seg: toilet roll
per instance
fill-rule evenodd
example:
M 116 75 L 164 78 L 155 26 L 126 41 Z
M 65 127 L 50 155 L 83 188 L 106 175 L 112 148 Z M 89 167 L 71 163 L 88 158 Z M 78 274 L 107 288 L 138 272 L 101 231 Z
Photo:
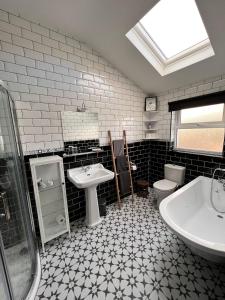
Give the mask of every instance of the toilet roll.
M 47 187 L 46 183 L 41 179 L 40 183 L 39 183 L 41 188 L 44 189 Z
M 54 184 L 53 180 L 48 180 L 47 182 L 49 186 L 53 186 Z
M 136 165 L 132 165 L 132 169 L 133 171 L 137 170 L 137 166 Z
M 65 222 L 65 217 L 62 215 L 58 215 L 56 218 L 56 222 L 60 225 L 64 224 Z
M 136 171 L 137 169 L 137 167 L 135 163 L 131 162 L 130 161 L 131 170 Z

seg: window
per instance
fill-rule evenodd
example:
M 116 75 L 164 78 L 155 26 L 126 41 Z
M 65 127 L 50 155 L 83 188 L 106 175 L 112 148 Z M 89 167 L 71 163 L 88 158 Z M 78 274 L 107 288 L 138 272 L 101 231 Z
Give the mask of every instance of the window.
M 208 36 L 195 2 L 192 0 L 162 0 L 157 4 L 139 21 L 149 35 L 158 46 L 166 58 L 170 58 L 208 39 Z
M 225 121 L 224 104 L 214 104 L 216 105 L 211 105 L 199 107 L 183 109 L 176 112 L 175 121 L 175 149 L 194 152 L 208 153 L 222 155 L 223 151 L 224 138 L 225 128 L 224 130 Z
M 161 0 L 126 34 L 128 38 L 134 45 L 156 69 L 162 76 L 168 74 L 209 57 L 215 55 L 206 30 L 196 4 L 194 0 Z

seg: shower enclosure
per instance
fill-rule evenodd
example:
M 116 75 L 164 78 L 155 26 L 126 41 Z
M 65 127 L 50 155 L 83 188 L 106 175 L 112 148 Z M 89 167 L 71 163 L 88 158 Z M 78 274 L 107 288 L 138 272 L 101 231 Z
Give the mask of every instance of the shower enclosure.
M 0 83 L 0 300 L 17 299 L 33 299 L 37 288 L 40 277 L 40 263 L 32 217 L 24 167 L 23 157 L 18 129 L 14 102 L 1 80 Z

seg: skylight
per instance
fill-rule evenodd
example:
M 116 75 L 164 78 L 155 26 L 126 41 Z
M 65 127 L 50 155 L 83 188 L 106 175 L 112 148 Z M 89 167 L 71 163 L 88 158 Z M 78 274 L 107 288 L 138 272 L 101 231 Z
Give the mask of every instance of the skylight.
M 198 9 L 195 0 L 160 0 L 126 35 L 135 46 L 156 69 L 162 76 L 180 69 L 214 55 L 214 52 Z
M 166 58 L 170 58 L 175 55 L 209 38 L 200 15 L 198 9 L 194 0 L 161 0 L 158 4 L 153 7 L 140 21 L 146 31 L 154 41 L 163 53 Z

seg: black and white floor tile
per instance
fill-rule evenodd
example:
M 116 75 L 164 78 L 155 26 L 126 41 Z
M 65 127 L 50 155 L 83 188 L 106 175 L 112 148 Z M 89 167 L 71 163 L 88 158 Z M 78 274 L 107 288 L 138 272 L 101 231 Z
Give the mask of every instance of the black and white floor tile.
M 129 197 L 124 202 L 124 207 L 120 211 L 115 204 L 108 207 L 108 213 L 99 226 L 91 229 L 86 227 L 82 219 L 73 224 L 71 238 L 66 235 L 56 240 L 46 248 L 46 253 L 41 257 L 42 271 L 42 276 L 36 299 L 67 300 L 85 299 L 90 300 L 105 300 L 121 299 L 125 300 L 136 299 L 150 299 L 154 300 L 175 299 L 194 299 L 216 299 L 220 300 L 225 299 L 225 266 L 211 263 L 195 255 L 172 233 L 168 229 L 161 219 L 158 211 L 154 208 L 151 199 L 147 199 L 135 197 L 134 204 Z

